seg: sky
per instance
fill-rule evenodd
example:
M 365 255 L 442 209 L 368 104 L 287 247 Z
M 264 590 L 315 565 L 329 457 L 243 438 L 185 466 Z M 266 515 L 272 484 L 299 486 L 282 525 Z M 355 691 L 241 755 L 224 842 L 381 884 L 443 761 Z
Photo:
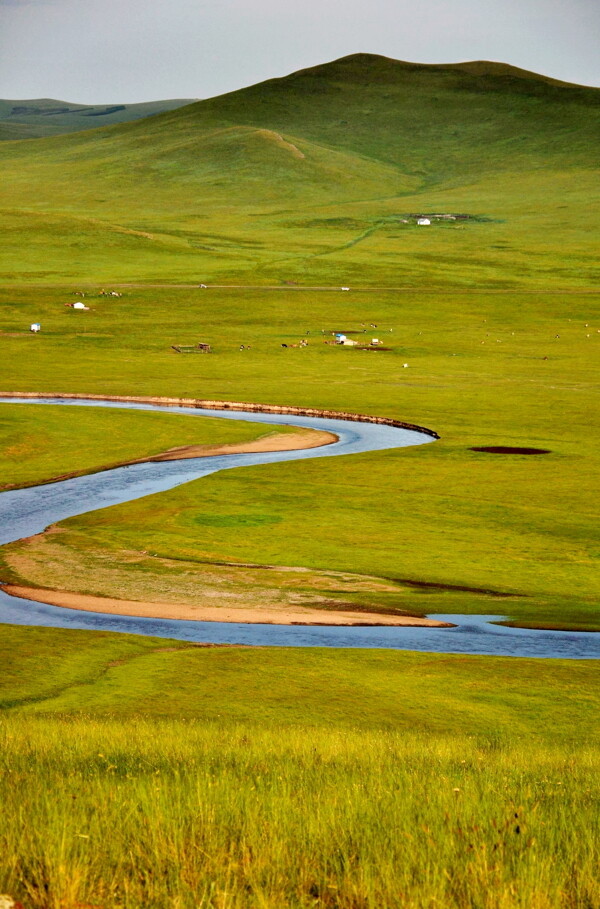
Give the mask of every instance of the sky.
M 50 98 L 85 104 L 128 103 L 173 98 L 207 98 L 356 52 L 373 53 L 411 62 L 446 63 L 480 59 L 504 62 L 570 82 L 600 86 L 600 0 L 0 0 L 0 97 L 12 100 Z

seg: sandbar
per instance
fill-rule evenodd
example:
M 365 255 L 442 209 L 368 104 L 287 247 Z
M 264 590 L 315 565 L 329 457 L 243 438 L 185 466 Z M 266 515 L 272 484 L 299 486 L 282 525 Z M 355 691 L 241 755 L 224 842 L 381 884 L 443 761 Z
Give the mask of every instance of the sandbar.
M 126 600 L 8 584 L 1 587 L 9 594 L 16 597 L 70 609 L 99 613 L 153 618 L 246 624 L 350 626 L 452 627 L 447 623 L 421 617 L 385 615 L 376 613 L 344 611 L 329 611 L 295 605 L 276 608 L 180 605 Z
M 335 443 L 339 440 L 336 434 L 324 430 L 302 429 L 292 433 L 284 433 L 274 432 L 254 440 L 240 443 L 231 443 L 211 445 L 193 445 L 174 448 L 162 453 L 126 462 L 122 466 L 143 462 L 175 460 L 241 453 L 272 452 L 286 451 L 316 448 Z

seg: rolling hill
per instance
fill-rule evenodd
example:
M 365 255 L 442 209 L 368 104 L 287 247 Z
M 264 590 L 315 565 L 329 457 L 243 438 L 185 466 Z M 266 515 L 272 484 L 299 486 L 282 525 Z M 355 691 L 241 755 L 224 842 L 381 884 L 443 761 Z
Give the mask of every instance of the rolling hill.
M 598 239 L 592 226 L 598 209 L 597 146 L 600 135 L 600 90 L 556 82 L 506 65 L 482 62 L 448 65 L 416 65 L 362 53 L 139 121 L 26 143 L 3 142 L 0 159 L 7 178 L 0 202 L 7 228 L 4 278 L 107 280 L 190 279 L 269 282 L 288 279 L 319 282 L 369 281 L 387 284 L 588 286 L 593 282 Z M 463 215 L 458 219 L 434 219 L 427 231 L 416 226 L 416 214 Z
M 133 104 L 87 105 L 77 104 L 51 99 L 34 99 L 32 100 L 0 100 L 0 140 L 29 139 L 76 132 L 148 117 L 192 103 L 194 99 L 175 99 Z

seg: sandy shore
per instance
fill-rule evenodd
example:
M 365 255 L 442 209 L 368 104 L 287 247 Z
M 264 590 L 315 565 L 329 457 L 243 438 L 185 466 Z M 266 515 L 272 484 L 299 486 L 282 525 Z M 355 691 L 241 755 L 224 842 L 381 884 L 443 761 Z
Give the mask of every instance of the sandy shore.
M 70 609 L 107 614 L 136 616 L 153 618 L 249 624 L 304 625 L 368 626 L 399 626 L 450 627 L 446 623 L 419 617 L 382 615 L 374 613 L 343 611 L 330 612 L 309 607 L 289 606 L 279 608 L 194 606 L 132 601 L 5 584 L 2 589 L 13 596 Z
M 126 462 L 121 466 L 143 462 L 175 460 L 241 453 L 254 453 L 287 451 L 316 448 L 337 442 L 339 437 L 333 433 L 321 430 L 301 429 L 292 433 L 284 433 L 274 432 L 256 440 L 240 443 L 232 443 L 216 445 L 207 445 L 185 446 L 171 449 L 161 454 Z

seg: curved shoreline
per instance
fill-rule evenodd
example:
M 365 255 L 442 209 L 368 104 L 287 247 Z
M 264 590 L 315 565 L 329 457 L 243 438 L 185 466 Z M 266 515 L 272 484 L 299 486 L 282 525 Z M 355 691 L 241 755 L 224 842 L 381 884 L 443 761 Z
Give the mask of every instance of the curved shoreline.
M 69 479 L 142 463 L 201 458 L 223 455 L 276 452 L 306 450 L 333 444 L 338 441 L 338 436 L 326 431 L 306 428 L 292 433 L 272 433 L 257 439 L 246 442 L 209 445 L 191 445 L 174 448 L 161 453 L 135 459 L 115 462 L 79 471 L 73 471 L 45 479 L 4 486 L 0 487 L 0 492 L 46 485 Z
M 159 396 L 136 396 L 83 393 L 31 392 L 10 392 L 0 391 L 0 399 L 22 398 L 27 399 L 83 400 L 149 404 L 178 407 L 188 407 L 197 409 L 218 410 L 290 415 L 342 420 L 349 422 L 358 422 L 389 426 L 421 433 L 435 439 L 441 438 L 437 432 L 429 428 L 396 419 L 352 412 L 303 407 L 292 405 L 277 405 L 202 399 Z
M 366 627 L 376 626 L 435 627 L 454 627 L 452 624 L 422 617 L 381 615 L 376 613 L 344 611 L 330 612 L 309 607 L 293 606 L 263 609 L 259 607 L 214 607 L 170 604 L 127 600 L 7 584 L 0 586 L 7 593 L 18 598 L 70 609 L 96 613 L 142 617 L 147 618 L 242 624 L 267 624 L 286 625 Z
M 395 616 L 353 609 L 331 612 L 310 606 L 257 606 L 251 603 L 236 607 L 186 604 L 171 604 L 125 600 L 30 587 L 16 583 L 1 586 L 9 595 L 59 607 L 97 613 L 161 619 L 174 619 L 239 624 L 366 626 L 405 626 L 448 627 L 447 623 L 416 616 Z M 432 438 L 439 438 L 434 431 L 389 418 L 311 408 L 182 398 L 27 392 L 0 392 L 0 400 L 22 399 L 34 401 L 39 400 L 106 402 L 192 408 L 199 410 L 216 410 L 325 418 L 373 424 L 420 432 Z M 285 452 L 322 447 L 339 441 L 339 436 L 331 431 L 301 427 L 295 433 L 273 434 L 245 443 L 231 443 L 219 445 L 182 446 L 159 454 L 95 468 L 86 474 L 142 463 L 243 453 Z M 44 485 L 82 475 L 74 472 L 31 485 Z
M 231 616 L 227 622 L 223 620 L 226 607 L 218 607 L 219 614 L 202 619 L 197 612 L 193 617 L 196 621 L 178 621 L 171 612 L 171 618 L 154 618 L 139 613 L 140 607 L 154 611 L 157 605 L 161 608 L 178 609 L 178 605 L 132 602 L 132 608 L 135 612 L 122 612 L 123 601 L 115 599 L 116 607 L 112 615 L 106 610 L 107 598 L 100 596 L 91 597 L 86 609 L 79 603 L 77 609 L 63 601 L 61 597 L 70 595 L 44 589 L 8 585 L 5 592 L 0 591 L 0 609 L 3 621 L 19 625 L 28 624 L 57 627 L 72 627 L 111 630 L 145 635 L 150 634 L 167 637 L 204 641 L 206 634 L 214 643 L 225 642 L 288 646 L 387 647 L 438 652 L 495 654 L 511 656 L 597 659 L 597 655 L 588 653 L 588 640 L 593 636 L 580 629 L 565 629 L 551 631 L 539 626 L 533 629 L 523 625 L 523 640 L 511 640 L 510 646 L 506 646 L 505 632 L 521 630 L 519 623 L 504 616 L 491 616 L 465 615 L 464 629 L 461 633 L 461 622 L 454 623 L 455 615 L 435 615 L 426 620 L 421 617 L 401 616 L 392 616 L 366 612 L 352 613 L 353 604 L 346 604 L 351 608 L 347 613 L 327 612 L 317 608 L 313 615 L 303 614 L 297 622 L 291 611 L 286 610 L 285 625 L 281 621 L 281 616 L 277 615 L 272 625 L 266 609 L 259 610 L 248 623 L 249 614 Z M 123 406 L 138 407 L 149 410 L 154 407 L 167 410 L 169 405 L 187 408 L 187 414 L 197 409 L 213 409 L 215 402 L 168 398 L 125 397 L 60 393 L 52 395 L 35 392 L 0 392 L 0 399 L 40 400 L 49 403 L 62 400 L 66 403 L 70 400 L 74 403 L 116 402 L 113 406 L 119 406 L 118 402 L 123 401 Z M 385 418 L 367 416 L 363 422 L 375 424 L 388 424 L 390 429 L 381 426 L 379 442 L 363 448 L 358 443 L 363 442 L 360 427 L 346 432 L 339 428 L 342 453 L 354 453 L 358 451 L 371 451 L 395 447 L 393 426 L 406 427 L 413 425 Z M 288 422 L 302 427 L 307 426 L 300 414 L 321 414 L 337 416 L 338 412 L 327 412 L 288 407 L 276 407 L 269 405 L 223 403 L 225 412 L 221 416 L 235 419 L 235 410 L 254 412 L 252 416 L 244 418 L 259 421 L 261 411 L 267 414 L 292 413 L 298 415 L 288 421 L 266 418 L 267 423 Z M 18 526 L 23 532 L 19 536 L 6 536 L 5 542 L 39 534 L 46 527 L 57 521 L 80 513 L 81 509 L 70 511 L 69 492 L 61 503 L 62 515 L 53 519 L 49 514 L 45 524 L 35 528 L 35 518 L 26 519 L 20 524 L 11 519 L 9 533 L 15 533 Z M 322 454 L 296 451 L 273 453 L 264 456 L 258 463 L 273 463 L 281 458 L 294 460 L 303 457 L 323 457 L 339 452 L 326 449 Z M 503 619 L 503 623 L 490 626 L 495 631 L 481 643 L 473 645 L 470 639 L 471 628 L 480 619 L 497 622 Z M 445 647 L 439 648 L 437 629 L 451 629 L 450 638 L 444 635 Z M 28 615 L 27 604 L 17 605 L 19 596 L 30 598 L 31 621 L 23 620 Z M 387 626 L 391 624 L 404 625 L 406 631 L 398 637 L 394 633 L 394 629 Z M 187 472 L 174 475 L 183 478 L 180 482 L 187 482 L 198 477 Z M 414 427 L 430 438 L 439 438 L 438 434 L 421 427 Z M 107 501 L 105 497 L 104 505 L 96 504 L 96 508 L 112 505 L 130 499 L 118 499 Z M 360 637 L 359 625 L 370 628 L 367 639 Z M 344 637 L 344 626 L 354 625 L 357 630 Z M 376 430 L 374 425 L 369 431 L 365 425 L 362 432 L 366 439 Z M 341 419 L 335 427 L 333 419 L 327 429 L 333 433 L 337 432 Z M 296 625 L 315 625 L 321 628 L 307 629 L 288 627 Z M 97 503 L 103 500 L 100 485 L 95 491 Z M 348 414 L 349 422 L 361 420 L 360 414 Z M 4 493 L 9 496 L 29 492 L 25 489 Z M 61 606 L 51 605 L 53 596 L 61 598 Z M 244 604 L 233 608 L 253 610 L 253 604 Z M 427 439 L 422 440 L 402 443 L 410 445 L 423 444 Z M 556 637 L 559 644 L 547 640 L 551 634 Z M 32 514 L 43 513 L 43 509 L 33 508 Z M 295 614 L 300 607 L 295 602 L 292 606 Z M 253 627 L 251 631 L 244 631 L 244 626 Z M 410 626 L 422 626 L 413 632 Z M 198 625 L 202 632 L 195 631 L 193 627 Z M 542 632 L 539 638 L 533 636 L 538 631 Z M 342 420 L 346 414 L 340 413 Z M 307 609 L 315 609 L 311 604 Z M 566 640 L 563 645 L 561 635 Z M 45 601 L 47 610 L 42 607 Z M 30 503 L 38 502 L 37 498 Z M 428 628 L 432 624 L 437 627 Z

